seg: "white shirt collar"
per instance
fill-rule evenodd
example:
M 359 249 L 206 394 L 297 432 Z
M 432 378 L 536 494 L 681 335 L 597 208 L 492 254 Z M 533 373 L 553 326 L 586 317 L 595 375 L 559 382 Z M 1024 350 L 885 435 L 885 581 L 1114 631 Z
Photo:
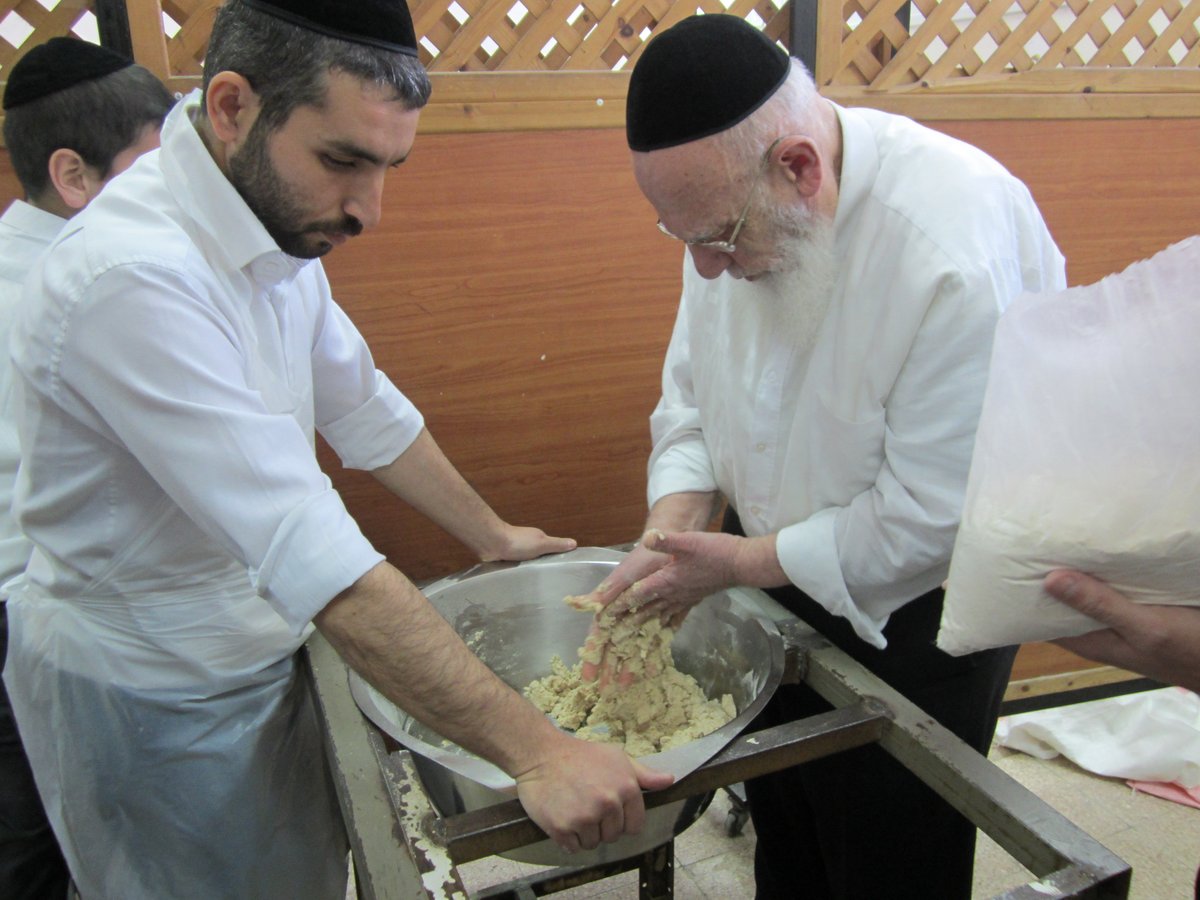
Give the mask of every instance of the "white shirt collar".
M 15 200 L 0 217 L 0 279 L 16 284 L 22 283 L 37 258 L 58 234 L 67 220 L 33 206 L 22 200 Z
M 42 210 L 22 200 L 14 200 L 0 218 L 0 222 L 27 234 L 32 238 L 50 243 L 61 229 L 66 220 L 58 215 Z
M 194 125 L 194 120 L 200 116 L 201 92 L 198 88 L 178 103 L 167 117 L 162 132 L 161 163 L 167 186 L 178 203 L 207 235 L 207 244 L 221 254 L 230 268 L 243 270 L 258 283 L 267 286 L 291 280 L 302 269 L 314 261 L 298 259 L 283 252 L 215 162 Z
M 835 217 L 835 235 L 844 233 L 847 220 L 870 193 L 878 175 L 879 158 L 874 136 L 868 123 L 852 110 L 833 104 L 838 118 L 842 134 L 842 155 L 838 202 Z

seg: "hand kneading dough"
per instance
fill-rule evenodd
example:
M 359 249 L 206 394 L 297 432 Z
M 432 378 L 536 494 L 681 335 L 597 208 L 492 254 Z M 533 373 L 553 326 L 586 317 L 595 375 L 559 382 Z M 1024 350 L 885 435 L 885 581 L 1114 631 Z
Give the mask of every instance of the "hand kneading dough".
M 582 660 L 569 668 L 557 654 L 551 660 L 551 674 L 531 683 L 525 690 L 527 698 L 564 728 L 575 732 L 577 737 L 598 742 L 620 743 L 631 757 L 645 756 L 690 742 L 719 729 L 737 715 L 731 695 L 726 694 L 718 701 L 708 699 L 694 678 L 676 670 L 670 650 L 673 629 L 664 628 L 656 618 L 636 626 L 627 617 L 617 621 L 602 615 L 597 618 L 600 633 L 579 651 Z M 599 650 L 607 644 L 609 648 L 608 664 L 614 676 L 602 690 L 597 682 L 584 682 L 581 673 L 583 660 L 599 664 Z M 580 597 L 567 597 L 567 604 L 583 611 L 598 611 Z M 623 686 L 614 675 L 621 671 L 633 676 L 632 682 Z

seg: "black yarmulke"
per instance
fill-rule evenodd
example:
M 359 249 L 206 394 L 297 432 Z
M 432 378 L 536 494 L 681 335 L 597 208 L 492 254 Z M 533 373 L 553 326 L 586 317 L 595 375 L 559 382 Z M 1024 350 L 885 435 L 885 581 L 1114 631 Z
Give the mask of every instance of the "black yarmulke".
M 246 5 L 261 12 L 334 38 L 416 56 L 418 47 L 410 11 L 404 0 L 297 0 L 242 0 Z
M 632 72 L 626 104 L 627 141 L 631 150 L 646 152 L 683 144 L 727 130 L 758 110 L 786 80 L 790 70 L 789 56 L 766 35 L 739 17 L 722 14 L 704 14 L 687 18 L 650 40 Z
M 84 40 L 65 37 L 55 37 L 27 52 L 12 68 L 8 75 L 3 100 L 3 108 L 7 110 L 58 92 L 83 82 L 100 78 L 132 65 L 132 60 L 105 48 Z

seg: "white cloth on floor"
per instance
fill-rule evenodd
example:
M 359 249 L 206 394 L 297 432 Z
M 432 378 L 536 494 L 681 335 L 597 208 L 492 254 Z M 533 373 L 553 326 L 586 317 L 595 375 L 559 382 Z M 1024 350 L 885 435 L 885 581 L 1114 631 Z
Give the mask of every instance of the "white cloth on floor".
M 1124 778 L 1140 789 L 1193 805 L 1200 805 L 1200 696 L 1182 688 L 1173 687 L 1003 717 L 998 723 L 995 741 L 999 745 L 1048 760 L 1061 754 L 1086 770 L 1105 776 Z

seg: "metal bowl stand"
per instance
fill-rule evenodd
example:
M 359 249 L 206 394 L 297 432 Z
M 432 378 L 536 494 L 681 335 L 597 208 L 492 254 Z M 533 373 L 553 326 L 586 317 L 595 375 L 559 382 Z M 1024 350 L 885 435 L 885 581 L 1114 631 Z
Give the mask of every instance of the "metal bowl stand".
M 999 895 L 1006 900 L 1061 898 L 1128 898 L 1131 867 L 800 620 L 787 615 L 776 620 L 787 650 L 783 684 L 805 682 L 836 708 L 829 712 L 738 737 L 704 765 L 666 790 L 645 795 L 649 809 L 867 744 L 878 743 L 1038 878 Z M 368 900 L 468 898 L 455 866 L 546 839 L 516 800 L 452 817 L 439 817 L 423 789 L 407 750 L 397 748 L 360 711 L 350 693 L 346 665 L 318 632 L 306 643 L 307 671 L 313 685 L 331 767 L 352 850 L 359 897 Z M 477 892 L 475 898 L 533 898 L 639 868 L 639 900 L 665 900 L 673 895 L 673 842 L 668 842 L 633 859 L 582 869 L 556 868 Z

